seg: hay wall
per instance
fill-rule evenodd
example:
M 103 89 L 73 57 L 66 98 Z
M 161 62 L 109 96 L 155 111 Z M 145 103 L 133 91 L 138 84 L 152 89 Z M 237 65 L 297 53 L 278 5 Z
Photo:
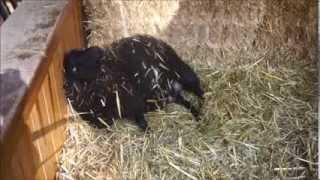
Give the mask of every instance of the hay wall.
M 295 61 L 310 61 L 315 62 L 317 4 L 315 0 L 309 0 L 305 1 L 297 0 L 262 0 L 258 1 L 252 0 L 240 0 L 236 1 L 230 0 L 208 0 L 196 1 L 180 0 L 146 1 L 92 0 L 84 0 L 84 4 L 88 15 L 88 29 L 94 29 L 94 32 L 89 33 L 89 45 L 96 45 L 105 46 L 117 39 L 139 33 L 145 33 L 159 37 L 169 42 L 186 61 L 199 64 L 220 67 L 224 67 L 227 65 L 236 65 L 240 63 L 246 63 L 259 60 L 262 57 L 270 57 L 273 64 L 285 62 L 291 63 Z

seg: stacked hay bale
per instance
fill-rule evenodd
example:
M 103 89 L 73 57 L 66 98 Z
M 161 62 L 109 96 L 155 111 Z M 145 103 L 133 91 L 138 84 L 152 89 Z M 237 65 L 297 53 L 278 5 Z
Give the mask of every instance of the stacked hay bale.
M 88 45 L 108 46 L 113 40 L 139 33 L 145 33 L 161 38 L 174 47 L 180 56 L 198 71 L 206 91 L 206 101 L 202 113 L 202 122 L 194 122 L 190 113 L 175 110 L 182 107 L 172 105 L 166 111 L 147 113 L 151 128 L 155 130 L 150 134 L 144 134 L 138 131 L 135 126 L 120 121 L 108 131 L 94 129 L 76 118 L 69 125 L 69 136 L 62 154 L 60 176 L 84 179 L 91 178 L 96 179 L 108 177 L 115 179 L 183 179 L 187 177 L 191 179 L 255 179 L 289 178 L 311 179 L 316 177 L 317 145 L 317 110 L 316 85 L 317 81 L 316 50 L 316 1 L 283 0 L 239 1 L 208 0 L 198 1 L 177 0 L 173 1 L 151 1 L 85 0 L 84 4 L 87 16 Z
M 211 67 L 220 67 L 226 65 L 237 65 L 240 63 L 249 63 L 249 61 L 254 61 L 267 54 L 277 56 L 271 63 L 276 64 L 276 60 L 284 62 L 289 60 L 285 58 L 289 55 L 295 58 L 291 62 L 297 59 L 310 60 L 315 58 L 316 38 L 316 27 L 317 21 L 316 17 L 317 7 L 316 1 L 310 1 L 288 0 L 280 1 L 274 0 L 250 1 L 242 0 L 236 1 L 210 0 L 192 1 L 184 0 L 162 1 L 107 1 L 99 0 L 95 1 L 85 0 L 84 3 L 88 16 L 87 29 L 92 30 L 89 36 L 89 45 L 96 45 L 105 46 L 109 44 L 113 41 L 122 37 L 140 33 L 145 33 L 159 37 L 170 43 L 185 60 L 204 65 L 211 65 Z M 207 58 L 200 58 L 204 56 Z

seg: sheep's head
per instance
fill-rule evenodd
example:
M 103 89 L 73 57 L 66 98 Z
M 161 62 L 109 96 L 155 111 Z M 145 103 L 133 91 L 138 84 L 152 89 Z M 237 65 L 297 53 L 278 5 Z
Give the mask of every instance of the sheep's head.
M 183 90 L 184 89 L 188 91 L 192 92 L 200 98 L 203 98 L 204 92 L 201 87 L 200 83 L 200 79 L 198 78 L 196 74 L 191 71 L 189 72 L 185 72 L 180 80 L 183 86 Z
M 98 77 L 97 76 L 99 70 L 100 62 L 104 55 L 104 50 L 98 47 L 89 47 L 91 48 L 81 49 L 76 49 L 72 50 L 66 54 L 64 61 L 64 63 L 65 73 L 68 79 L 82 80 L 85 81 L 94 80 Z

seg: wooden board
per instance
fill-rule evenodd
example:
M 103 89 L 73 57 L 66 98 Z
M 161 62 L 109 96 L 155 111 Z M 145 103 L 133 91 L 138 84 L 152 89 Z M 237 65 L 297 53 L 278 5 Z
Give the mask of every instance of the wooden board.
M 64 54 L 72 48 L 80 48 L 84 46 L 81 25 L 81 17 L 80 0 L 69 0 L 67 4 L 63 1 L 53 2 L 49 0 L 41 1 L 27 1 L 19 6 L 13 15 L 9 17 L 2 27 L 1 37 L 7 36 L 1 39 L 1 56 L 1 68 L 0 66 L 1 79 L 7 79 L 1 85 L 1 105 L 5 105 L 0 110 L 0 153 L 0 180 L 13 179 L 54 179 L 56 172 L 59 153 L 62 148 L 65 137 L 65 125 L 68 118 L 68 111 L 63 89 L 63 60 Z M 27 38 L 24 37 L 26 32 L 30 32 L 33 30 L 39 32 L 38 36 L 31 35 L 32 42 Z M 32 22 L 23 22 L 20 24 L 21 28 L 17 28 L 17 22 L 26 17 L 32 17 Z M 11 35 L 11 32 L 15 28 L 15 38 L 11 39 L 7 38 Z

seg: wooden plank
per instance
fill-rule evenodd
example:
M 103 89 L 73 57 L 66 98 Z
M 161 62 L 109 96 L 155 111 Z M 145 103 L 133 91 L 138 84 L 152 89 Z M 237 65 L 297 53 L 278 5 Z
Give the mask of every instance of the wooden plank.
M 43 141 L 39 144 L 41 144 L 46 147 L 42 149 L 41 149 L 43 156 L 42 162 L 44 163 L 45 168 L 47 176 L 48 177 L 55 177 L 57 159 L 56 156 L 57 147 L 55 147 L 55 142 L 54 137 L 56 134 L 54 131 L 55 126 L 52 121 L 53 117 L 53 113 L 52 112 L 50 113 L 49 101 L 50 97 L 47 96 L 47 91 L 46 93 L 48 83 L 47 82 L 47 78 L 45 78 L 45 80 L 42 87 L 41 87 L 37 102 L 37 109 L 39 110 L 40 120 L 40 124 L 42 133 L 40 138 L 41 138 L 45 141 Z
M 0 172 L 0 176 L 2 180 L 11 179 L 33 179 L 39 165 L 39 160 L 36 149 L 32 142 L 31 131 L 29 127 L 25 124 L 23 120 L 17 122 L 20 124 L 16 124 L 16 131 L 10 131 L 8 135 L 12 138 L 11 139 L 7 139 L 1 142 L 0 155 L 1 163 Z
M 61 46 L 59 45 L 56 52 L 53 56 L 54 61 L 53 62 L 49 69 L 49 79 L 51 94 L 52 101 L 52 105 L 54 112 L 55 123 L 57 123 L 57 135 L 56 142 L 58 146 L 59 146 L 63 145 L 65 137 L 65 126 L 59 124 L 66 122 L 68 117 L 67 116 L 67 108 L 64 94 L 63 85 L 63 76 L 62 63 L 63 55 L 61 51 Z
M 83 23 L 85 19 L 84 20 L 83 7 L 81 3 L 75 3 L 76 8 L 75 8 L 77 12 L 78 18 L 74 21 L 77 23 L 77 27 L 80 31 L 79 30 L 79 35 L 77 37 L 79 38 L 78 47 L 79 48 L 85 47 L 85 43 L 86 37 Z
M 64 105 L 61 105 L 65 102 L 61 102 L 61 94 L 59 91 L 59 83 L 57 83 L 56 78 L 56 74 L 54 66 L 53 64 L 49 69 L 49 79 L 51 91 L 52 103 L 52 107 L 54 111 L 54 119 L 55 123 L 59 123 L 59 122 L 64 120 L 64 109 L 63 111 Z M 64 140 L 64 133 L 65 135 L 64 128 L 66 126 L 60 125 L 62 126 L 57 125 L 56 128 L 57 133 L 56 136 L 56 144 L 57 146 L 61 146 L 63 144 Z
M 21 147 L 17 149 L 17 160 L 13 160 L 18 162 L 23 172 L 23 177 L 25 177 L 27 179 L 32 179 L 33 177 L 33 175 L 36 170 L 36 166 L 35 168 L 33 164 L 36 164 L 35 159 L 35 158 L 33 155 L 33 150 L 31 149 L 34 149 L 33 145 L 29 144 L 32 142 L 31 137 L 31 133 L 29 132 L 27 132 L 20 140 L 18 143 L 18 146 Z M 24 162 L 31 162 L 28 164 L 22 162 Z
M 50 138 L 51 136 L 54 151 L 57 151 L 57 148 L 61 145 L 57 143 L 57 139 L 59 139 L 59 135 L 57 131 L 57 127 L 58 127 L 56 123 L 53 106 L 52 99 L 52 93 L 50 89 L 49 77 L 47 75 L 44 80 L 42 89 L 40 93 L 41 94 L 42 94 L 44 108 L 46 112 L 45 115 L 47 115 L 43 118 L 46 118 L 48 122 L 50 128 L 46 128 L 48 129 L 48 133 L 50 133 Z M 56 152 L 55 155 L 56 162 L 58 162 L 58 156 Z M 41 99 L 38 100 L 41 101 Z
M 72 16 L 71 16 L 67 19 L 66 20 L 66 24 L 67 28 L 65 30 L 63 34 L 62 42 L 65 52 L 71 50 L 69 49 L 75 48 L 75 45 L 73 45 L 77 43 L 75 41 L 76 37 L 75 39 L 74 29 L 75 29 L 73 25 L 74 25 L 73 22 Z
M 17 156 L 14 157 L 13 156 L 11 161 L 12 163 L 10 163 L 12 169 L 15 169 L 15 173 L 13 173 L 13 179 L 18 179 L 22 177 L 25 177 L 23 173 L 23 169 L 21 165 L 20 164 L 19 157 Z M 2 176 L 2 178 L 6 178 L 6 176 Z
M 78 36 L 76 36 L 76 44 L 79 45 L 83 46 L 83 41 L 82 43 L 83 38 L 82 34 L 81 17 L 81 5 L 80 7 L 78 3 L 75 7 L 74 5 L 73 22 L 74 26 L 74 30 Z M 79 46 L 75 48 L 80 48 Z
M 56 165 L 58 154 L 61 151 L 63 144 L 56 145 L 56 149 L 54 149 L 52 143 L 53 143 L 52 139 L 57 137 L 52 137 L 53 134 L 57 135 L 56 133 L 58 132 L 56 127 L 63 127 L 61 123 L 57 125 L 54 121 L 53 124 L 45 124 L 49 122 L 48 119 L 42 119 L 41 114 L 46 113 L 45 107 L 41 109 L 41 107 L 44 104 L 38 103 L 33 106 L 30 115 L 27 121 L 28 126 L 33 129 L 32 138 L 33 143 L 36 148 L 38 156 L 37 171 L 34 179 L 51 179 L 54 177 L 56 169 Z M 43 99 L 39 98 L 39 102 Z M 28 164 L 33 161 L 29 161 L 29 163 L 24 163 Z M 21 162 L 26 162 L 25 160 Z
M 35 179 L 47 179 L 47 175 L 46 173 L 45 166 L 43 165 L 41 165 L 41 163 L 45 158 L 45 151 L 42 150 L 46 148 L 44 145 L 43 140 L 44 142 L 44 137 L 38 136 L 40 137 L 33 137 L 33 143 L 36 148 L 38 156 L 39 162 L 36 173 L 35 174 Z M 39 111 L 37 108 L 37 107 L 36 103 L 32 108 L 30 115 L 27 121 L 25 122 L 28 122 L 28 126 L 32 128 L 34 132 L 33 133 L 34 136 L 35 132 L 41 132 L 41 127 Z

